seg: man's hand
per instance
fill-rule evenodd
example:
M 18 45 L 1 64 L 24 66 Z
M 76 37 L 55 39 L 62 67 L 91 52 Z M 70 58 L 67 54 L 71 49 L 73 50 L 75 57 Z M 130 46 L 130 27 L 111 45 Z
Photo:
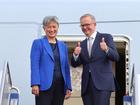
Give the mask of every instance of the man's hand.
M 80 42 L 78 42 L 76 48 L 74 49 L 74 53 L 76 56 L 80 54 L 81 53 L 81 49 Z
M 109 49 L 105 41 L 104 37 L 103 37 L 100 43 L 100 46 L 101 50 L 106 51 L 104 52 L 108 52 Z

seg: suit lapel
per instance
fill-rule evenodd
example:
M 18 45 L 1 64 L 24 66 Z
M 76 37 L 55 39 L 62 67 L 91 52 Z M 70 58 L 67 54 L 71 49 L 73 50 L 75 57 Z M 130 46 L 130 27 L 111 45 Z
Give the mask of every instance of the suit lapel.
M 94 59 L 93 55 L 94 57 L 97 46 L 100 46 L 98 45 L 100 40 L 100 36 L 98 32 L 97 31 L 97 35 L 96 35 L 92 48 L 91 55 Z
M 85 53 L 86 56 L 87 54 L 89 59 L 89 57 L 87 45 L 87 40 L 86 38 L 83 42 L 83 47 L 82 48 Z
M 47 38 L 43 38 L 43 45 L 45 48 L 48 54 L 49 54 L 53 61 L 54 61 L 54 59 L 52 49 L 49 43 Z

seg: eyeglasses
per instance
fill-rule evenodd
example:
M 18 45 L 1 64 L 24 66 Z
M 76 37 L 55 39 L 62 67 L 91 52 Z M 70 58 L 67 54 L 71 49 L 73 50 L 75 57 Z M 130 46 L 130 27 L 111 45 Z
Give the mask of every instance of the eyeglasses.
M 86 27 L 88 27 L 92 25 L 92 24 L 96 24 L 94 23 L 91 23 L 87 24 L 81 24 L 80 26 L 81 28 Z

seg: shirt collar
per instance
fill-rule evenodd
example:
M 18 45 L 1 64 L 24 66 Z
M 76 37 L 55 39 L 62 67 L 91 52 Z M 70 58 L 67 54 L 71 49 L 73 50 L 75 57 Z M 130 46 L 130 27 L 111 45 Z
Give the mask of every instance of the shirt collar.
M 96 35 L 97 35 L 97 31 L 96 31 L 93 33 L 92 34 L 90 37 L 94 39 L 95 39 Z M 89 38 L 88 36 L 87 39 Z

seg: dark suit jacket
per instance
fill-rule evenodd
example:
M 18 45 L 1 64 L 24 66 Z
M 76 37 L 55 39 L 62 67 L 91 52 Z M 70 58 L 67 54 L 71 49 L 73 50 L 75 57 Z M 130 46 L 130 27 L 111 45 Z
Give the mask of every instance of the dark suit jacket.
M 31 54 L 31 86 L 34 85 L 38 85 L 40 86 L 40 90 L 48 90 L 51 86 L 53 81 L 54 67 L 54 61 L 53 52 L 47 38 L 45 37 L 42 38 L 34 40 L 33 45 L 32 43 Z M 68 51 L 67 47 L 65 43 L 61 41 L 57 41 L 59 50 L 60 56 L 61 69 L 65 84 L 64 86 L 65 90 L 68 89 L 72 89 L 71 85 L 70 72 L 68 57 Z
M 119 56 L 114 43 L 113 40 L 112 36 L 109 34 L 104 34 L 97 32 L 97 35 L 95 39 L 94 43 L 92 47 L 91 57 L 89 57 L 87 47 L 87 39 L 86 39 L 81 42 L 81 52 L 77 60 L 75 62 L 73 55 L 71 61 L 71 65 L 74 67 L 76 67 L 82 64 L 83 65 L 82 80 L 82 87 L 81 85 L 82 91 L 82 96 L 85 92 L 87 87 L 89 75 L 89 68 L 91 71 L 91 76 L 94 84 L 97 89 L 101 90 L 105 90 L 114 91 L 115 89 L 115 85 L 114 78 L 112 70 L 112 61 L 118 61 L 119 57 Z M 103 37 L 104 37 L 105 41 L 107 44 L 109 48 L 108 54 L 101 50 L 100 43 Z

